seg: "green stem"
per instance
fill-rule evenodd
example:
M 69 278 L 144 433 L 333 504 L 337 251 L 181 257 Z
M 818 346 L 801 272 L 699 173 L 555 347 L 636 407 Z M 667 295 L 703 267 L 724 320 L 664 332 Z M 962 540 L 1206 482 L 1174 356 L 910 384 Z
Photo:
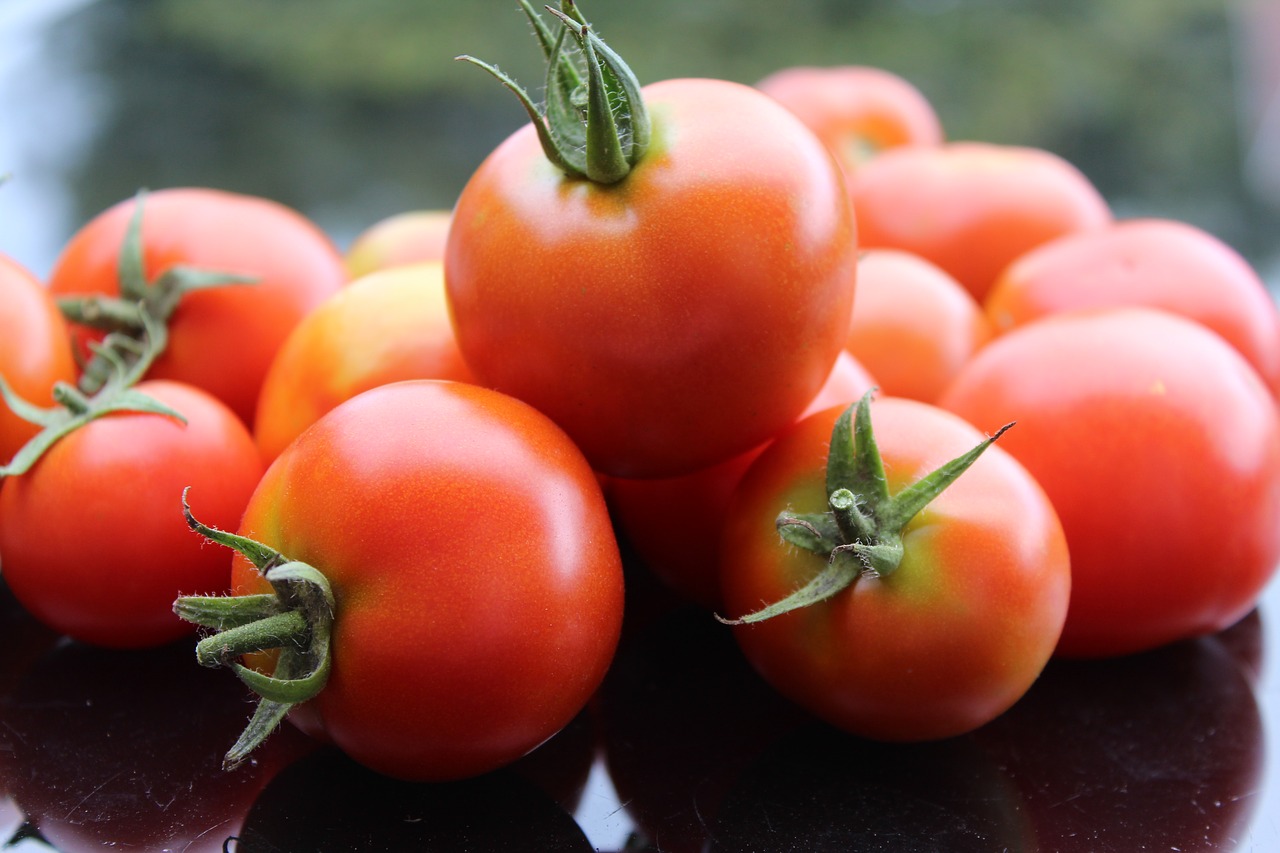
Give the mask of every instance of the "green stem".
M 490 64 L 467 55 L 457 57 L 487 71 L 516 96 L 537 130 L 539 141 L 549 161 L 570 176 L 608 185 L 622 181 L 647 153 L 651 137 L 651 121 L 641 93 L 640 83 L 625 61 L 596 35 L 572 0 L 561 0 L 560 9 L 546 8 L 563 28 L 555 35 L 526 0 L 518 2 L 533 24 L 534 32 L 547 61 L 546 91 L 547 103 L 541 109 L 519 84 Z M 578 68 L 586 68 L 585 80 Z
M 261 699 L 246 729 L 224 758 L 224 766 L 233 768 L 267 738 L 292 707 L 317 696 L 327 683 L 331 667 L 331 640 L 336 603 L 329 582 L 322 572 L 307 564 L 291 560 L 264 543 L 203 524 L 192 515 L 185 489 L 181 505 L 189 527 L 210 541 L 235 550 L 256 566 L 274 592 L 243 597 L 209 596 L 183 596 L 174 601 L 174 611 L 185 620 L 217 630 L 197 643 L 197 662 L 208 667 L 228 666 Z M 242 655 L 279 649 L 275 672 L 268 676 L 238 662 Z
M 885 577 L 898 569 L 904 556 L 903 531 L 912 519 L 974 463 L 989 446 L 1014 424 L 1007 424 L 962 455 L 947 462 L 894 495 L 889 493 L 882 460 L 872 427 L 870 411 L 872 390 L 838 417 L 830 439 L 826 475 L 828 512 L 796 515 L 782 512 L 775 521 L 778 531 L 787 542 L 824 558 L 825 566 L 805 585 L 778 601 L 739 618 L 722 622 L 737 625 L 761 621 L 832 598 L 860 579 Z

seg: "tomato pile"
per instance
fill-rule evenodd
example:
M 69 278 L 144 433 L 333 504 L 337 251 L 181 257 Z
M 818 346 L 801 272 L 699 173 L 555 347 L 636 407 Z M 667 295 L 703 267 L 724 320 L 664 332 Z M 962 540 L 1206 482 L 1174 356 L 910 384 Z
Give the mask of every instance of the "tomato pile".
M 0 256 L 0 573 L 20 604 L 47 627 L 87 644 L 139 650 L 200 634 L 198 662 L 232 668 L 260 700 L 226 764 L 240 762 L 285 719 L 379 773 L 411 780 L 466 779 L 512 763 L 563 728 L 598 692 L 622 634 L 627 560 L 702 610 L 768 684 L 806 711 L 858 737 L 890 741 L 941 740 L 983 727 L 1019 702 L 1052 657 L 1113 658 L 1226 629 L 1250 612 L 1280 561 L 1280 313 L 1259 277 L 1230 246 L 1190 224 L 1161 219 L 1118 220 L 1085 174 L 1048 150 L 947 139 L 933 107 L 908 81 L 877 68 L 789 68 L 750 86 L 719 80 L 674 79 L 643 86 L 568 0 L 544 17 L 522 2 L 548 61 L 545 106 L 493 66 L 465 56 L 515 93 L 531 119 L 483 160 L 450 211 L 412 211 L 372 225 L 344 254 L 304 216 L 270 200 L 201 188 L 169 188 L 122 201 L 72 234 L 46 283 Z

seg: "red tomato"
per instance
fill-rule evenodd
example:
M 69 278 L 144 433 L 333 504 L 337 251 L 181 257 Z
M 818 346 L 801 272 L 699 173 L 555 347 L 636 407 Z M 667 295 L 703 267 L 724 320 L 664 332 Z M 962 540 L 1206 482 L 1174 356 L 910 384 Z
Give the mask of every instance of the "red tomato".
M 671 478 L 640 480 L 607 477 L 605 487 L 614 518 L 648 568 L 671 588 L 683 596 L 709 608 L 720 606 L 719 573 L 720 534 L 733 491 L 751 464 L 768 443 L 720 463 L 686 475 Z M 841 353 L 825 384 L 803 414 L 854 402 L 877 383 L 849 353 Z
M 1120 221 L 1105 229 L 1062 236 L 1027 253 L 1008 266 L 986 297 L 985 310 L 996 332 L 1002 332 L 1048 314 L 1079 308 L 1127 305 L 1143 305 L 1167 310 L 1198 321 L 1222 335 L 1256 368 L 1275 394 L 1280 394 L 1280 313 L 1258 274 L 1236 251 L 1212 235 L 1187 223 L 1158 219 Z
M 74 383 L 76 371 L 68 341 L 66 324 L 52 299 L 35 276 L 9 257 L 0 254 L 0 349 L 0 375 L 18 397 L 36 405 L 48 407 L 53 404 L 51 389 L 56 382 Z M 21 446 L 39 431 L 39 427 L 17 417 L 0 400 L 0 465 L 9 461 Z
M 331 740 L 355 760 L 387 775 L 412 779 L 445 779 L 476 775 L 511 762 L 553 735 L 581 710 L 602 679 L 620 634 L 623 594 L 620 556 L 597 479 L 576 446 L 541 413 L 513 398 L 469 384 L 421 380 L 384 385 L 354 397 L 319 419 L 278 457 L 249 502 L 240 532 L 324 573 L 333 589 L 332 670 L 326 687 L 289 716 L 306 732 Z M 240 556 L 232 564 L 236 594 L 269 590 L 260 573 Z
M 945 269 L 980 301 L 1005 266 L 1035 246 L 1067 233 L 1101 227 L 1111 222 L 1110 208 L 1094 186 L 1076 167 L 1051 152 L 1034 148 L 974 142 L 951 142 L 940 146 L 899 148 L 886 151 L 868 163 L 849 180 L 862 248 L 897 248 L 917 254 Z
M 399 380 L 425 378 L 471 381 L 472 377 L 457 348 L 446 306 L 442 264 L 434 262 L 377 271 L 351 283 L 318 306 L 294 328 L 279 350 L 263 382 L 254 425 L 254 436 L 266 462 L 270 462 L 305 428 L 336 405 L 367 389 Z
M 886 149 L 906 145 L 939 145 L 945 140 L 942 125 L 932 105 L 920 90 L 904 78 L 887 70 L 867 66 L 810 67 L 800 66 L 780 70 L 757 82 L 756 87 L 780 102 L 799 117 L 828 146 L 848 175 L 852 174 L 863 164 Z
M 846 348 L 875 376 L 883 394 L 933 403 L 963 364 L 991 338 L 991 330 L 983 310 L 970 293 L 939 267 L 911 253 L 888 249 L 870 249 L 859 260 L 859 284 Z
M 977 424 L 1008 417 L 1019 421 L 1002 445 L 1040 481 L 1060 514 L 1071 550 L 1073 581 L 1070 609 L 1058 652 L 1066 656 L 1089 657 L 1125 654 L 1225 628 L 1247 614 L 1280 560 L 1280 418 L 1276 403 L 1257 374 L 1221 337 L 1184 318 L 1150 308 L 1114 308 L 1063 313 L 1023 326 L 993 341 L 963 369 L 939 403 Z
M 400 213 L 378 221 L 357 236 L 343 256 L 348 275 L 353 279 L 381 269 L 442 259 L 451 216 L 448 210 L 420 210 Z
M 145 197 L 142 228 L 145 273 L 148 283 L 176 264 L 257 277 L 257 283 L 229 285 L 187 295 L 170 320 L 168 346 L 148 372 L 148 377 L 174 379 L 200 387 L 226 403 L 247 423 L 251 424 L 261 381 L 279 346 L 298 320 L 347 281 L 340 253 L 315 225 L 295 211 L 266 199 L 202 188 L 179 188 L 155 191 Z M 127 199 L 95 217 L 71 238 L 51 272 L 50 289 L 59 296 L 78 294 L 118 294 L 117 257 L 137 201 Z M 93 333 L 80 328 L 76 335 L 82 342 Z
M 23 475 L 7 478 L 0 489 L 0 553 L 5 578 L 19 601 L 43 623 L 80 641 L 109 647 L 134 648 L 159 645 L 190 633 L 192 628 L 172 613 L 172 602 L 179 593 L 217 593 L 229 588 L 229 571 L 225 555 L 208 546 L 184 524 L 181 501 L 184 486 L 194 487 L 196 508 L 201 516 L 235 526 L 263 470 L 248 429 L 227 407 L 200 390 L 179 383 L 159 380 L 140 382 L 135 389 L 182 413 L 188 424 L 158 414 L 120 413 L 99 417 L 59 440 Z
M 642 89 L 654 125 L 652 146 L 626 178 L 610 186 L 567 177 L 545 157 L 532 124 L 525 125 L 486 159 L 464 189 L 457 203 L 446 252 L 447 289 L 460 349 L 481 382 L 530 402 L 564 427 L 600 472 L 623 477 L 671 477 L 721 461 L 761 443 L 796 418 L 820 388 L 845 340 L 853 296 L 857 249 L 853 220 L 838 167 L 814 135 L 781 105 L 750 87 L 723 81 L 684 79 L 658 83 Z
M 974 463 L 902 527 L 900 564 L 878 577 L 866 572 L 830 598 L 733 630 L 744 652 L 762 676 L 789 697 L 839 728 L 880 740 L 922 740 L 953 736 L 980 726 L 1009 708 L 1032 684 L 1051 655 L 1066 614 L 1071 572 L 1062 528 L 1047 497 L 1023 467 L 997 446 L 989 446 Z M 842 412 L 833 408 L 807 418 L 779 437 L 750 468 L 734 496 L 722 542 L 722 586 L 727 612 L 738 616 L 782 600 L 828 566 L 828 558 L 781 541 L 774 521 L 783 510 L 790 514 L 822 513 L 829 508 L 825 474 L 834 424 Z M 984 437 L 959 418 L 925 403 L 885 397 L 870 408 L 889 495 L 896 496 L 921 477 L 978 445 Z M 858 492 L 861 507 L 873 507 L 868 493 Z

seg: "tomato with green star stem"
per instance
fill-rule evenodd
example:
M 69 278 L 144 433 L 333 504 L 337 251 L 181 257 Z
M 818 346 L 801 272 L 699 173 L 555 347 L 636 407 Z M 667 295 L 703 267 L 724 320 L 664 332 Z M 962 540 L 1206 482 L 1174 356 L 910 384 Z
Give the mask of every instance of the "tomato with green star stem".
M 998 447 L 958 417 L 925 403 L 888 397 L 871 406 L 868 394 L 854 407 L 815 413 L 778 438 L 751 467 L 733 498 L 722 544 L 722 594 L 741 649 L 763 677 L 790 698 L 839 728 L 876 740 L 907 741 L 945 738 L 977 728 L 1007 710 L 1035 681 L 1055 648 L 1065 618 L 1070 586 L 1070 565 L 1063 530 L 1049 499 L 1024 468 Z
M 790 111 L 754 88 L 722 80 L 672 79 L 641 88 L 632 73 L 565 2 L 559 37 L 544 33 L 550 68 L 547 110 L 540 112 L 514 82 L 489 68 L 522 97 L 533 120 L 502 143 L 476 170 L 457 201 L 446 248 L 446 283 L 459 346 L 479 381 L 534 404 L 564 428 L 602 474 L 634 478 L 674 476 L 725 460 L 766 440 L 797 417 L 823 383 L 844 343 L 855 286 L 857 241 L 852 212 L 839 168 L 821 142 Z M 571 42 L 586 56 L 584 82 L 567 52 Z
M 195 530 L 235 549 L 232 598 L 183 598 L 174 605 L 185 618 L 221 631 L 199 643 L 198 656 L 205 665 L 229 664 L 264 699 L 227 761 L 235 765 L 286 716 L 306 732 L 332 742 L 354 759 L 388 776 L 420 780 L 470 777 L 510 763 L 554 734 L 579 713 L 604 676 L 621 630 L 623 587 L 620 554 L 596 475 L 563 431 L 535 409 L 507 395 L 466 383 L 415 379 L 381 386 L 352 397 L 320 418 L 277 457 L 249 502 L 237 536 L 188 519 Z M 273 667 L 270 677 L 237 662 L 244 653 L 255 667 Z

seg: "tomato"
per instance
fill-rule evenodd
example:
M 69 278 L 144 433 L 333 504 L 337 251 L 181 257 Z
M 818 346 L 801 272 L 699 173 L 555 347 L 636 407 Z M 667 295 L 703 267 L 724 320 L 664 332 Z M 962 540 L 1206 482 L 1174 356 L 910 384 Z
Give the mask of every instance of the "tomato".
M 758 82 L 756 87 L 780 102 L 799 117 L 828 146 L 848 175 L 854 173 L 860 166 L 886 149 L 907 145 L 939 145 L 945 140 L 940 119 L 926 96 L 906 79 L 885 69 L 867 66 L 812 67 L 798 66 L 776 71 Z
M 856 575 L 849 585 L 830 596 L 733 630 L 743 652 L 765 679 L 794 701 L 841 729 L 878 740 L 929 740 L 960 734 L 986 723 L 1010 707 L 1033 683 L 1053 651 L 1066 614 L 1071 568 L 1061 525 L 1046 495 L 1021 465 L 960 418 L 927 404 L 900 398 L 883 398 L 869 408 L 884 472 L 870 464 L 862 486 L 830 490 L 823 479 L 827 464 L 841 465 L 847 448 L 832 429 L 848 414 L 833 408 L 808 417 L 778 438 L 749 469 L 732 500 L 722 542 L 722 583 L 726 612 L 738 616 L 781 601 L 844 562 Z M 864 571 L 859 557 L 827 549 L 824 556 L 780 538 L 776 518 L 816 518 L 837 503 L 841 490 L 860 511 L 887 530 L 856 539 L 868 567 L 877 566 L 893 548 L 893 518 L 907 487 L 949 460 L 986 451 L 901 528 L 897 564 Z M 876 445 L 856 429 L 852 444 L 860 457 Z
M 353 279 L 381 269 L 409 264 L 441 260 L 451 218 L 450 212 L 442 210 L 414 210 L 393 215 L 374 223 L 356 237 L 344 254 L 344 262 L 348 275 Z
M 958 141 L 936 146 L 891 148 L 863 166 L 850 180 L 850 191 L 857 217 L 861 244 L 865 248 L 898 248 L 921 256 L 950 273 L 980 301 L 1006 265 L 1035 246 L 1064 234 L 1106 226 L 1112 218 L 1109 206 L 1093 184 L 1073 165 L 1049 151 L 1029 147 Z
M 230 406 L 245 422 L 251 424 L 261 381 L 278 347 L 300 319 L 347 281 L 340 253 L 317 226 L 292 209 L 263 198 L 201 188 L 178 188 L 149 192 L 144 201 L 142 236 L 145 274 L 148 282 L 177 265 L 257 277 L 256 283 L 228 285 L 187 295 L 170 320 L 168 348 L 150 369 L 148 377 L 180 380 L 204 389 Z M 78 294 L 118 295 L 117 257 L 137 201 L 132 198 L 109 208 L 82 227 L 68 242 L 50 274 L 50 289 L 59 296 Z M 78 327 L 75 335 L 83 343 L 92 333 Z
M 1213 235 L 1187 223 L 1163 219 L 1133 219 L 1094 231 L 1065 235 L 1032 250 L 1007 267 L 985 299 L 985 310 L 996 331 L 1002 332 L 1051 313 L 1074 309 L 1115 305 L 1143 305 L 1164 309 L 1198 321 L 1222 335 L 1255 367 L 1275 394 L 1280 394 L 1280 313 L 1258 274 L 1239 253 Z
M 720 533 L 732 494 L 748 468 L 767 443 L 713 466 L 677 477 L 645 480 L 607 478 L 605 487 L 614 519 L 650 570 L 678 594 L 707 607 L 716 607 L 721 602 L 718 577 Z M 808 414 L 837 405 L 850 404 L 875 385 L 875 381 L 851 355 L 842 352 L 826 382 L 804 413 Z
M 876 377 L 882 393 L 933 403 L 962 365 L 991 338 L 992 331 L 979 303 L 956 280 L 931 262 L 907 252 L 889 249 L 868 249 L 859 260 L 859 284 L 846 348 Z
M 596 476 L 569 438 L 545 416 L 515 398 L 465 383 L 419 380 L 380 386 L 348 400 L 321 417 L 277 457 L 248 504 L 239 532 L 323 573 L 332 589 L 331 669 L 326 687 L 293 708 L 289 718 L 308 733 L 331 741 L 358 762 L 387 775 L 410 779 L 443 779 L 473 776 L 509 763 L 537 746 L 575 717 L 602 680 L 621 630 L 623 587 L 619 551 Z M 236 595 L 271 590 L 262 573 L 241 556 L 231 568 Z
M 152 413 L 115 413 L 92 421 L 58 440 L 25 474 L 7 478 L 0 489 L 0 557 L 5 577 L 15 596 L 34 616 L 51 627 L 83 642 L 118 648 L 152 647 L 191 633 L 191 627 L 172 612 L 172 601 L 180 593 L 214 593 L 228 590 L 230 578 L 226 557 L 208 546 L 184 524 L 181 509 L 182 489 L 191 484 L 200 515 L 234 527 L 263 471 L 248 428 L 224 405 L 198 389 L 164 379 L 140 382 L 135 389 L 183 414 L 188 423 Z
M 294 328 L 279 350 L 264 379 L 256 413 L 253 433 L 265 460 L 269 462 L 306 427 L 337 404 L 375 386 L 404 379 L 431 378 L 471 381 L 472 376 L 459 353 L 448 315 L 440 262 L 404 266 L 372 273 L 351 283 L 319 305 Z
M 481 382 L 534 404 L 564 428 L 600 472 L 630 478 L 676 476 L 727 459 L 764 441 L 796 418 L 823 383 L 846 339 L 856 271 L 856 233 L 839 169 L 814 135 L 780 104 L 751 87 L 722 81 L 681 79 L 647 85 L 642 93 L 652 118 L 652 145 L 627 176 L 613 185 L 568 177 L 545 157 L 533 124 L 525 125 L 496 149 L 471 177 L 456 205 L 446 251 L 446 286 L 460 349 Z
M 51 389 L 56 382 L 74 383 L 76 373 L 66 325 L 53 300 L 35 276 L 11 258 L 0 254 L 0 357 L 0 375 L 16 395 L 33 404 L 46 407 L 52 405 Z M 0 400 L 0 465 L 9 461 L 21 446 L 38 432 L 40 428 L 18 417 Z
M 1018 419 L 1002 446 L 1028 468 L 1049 495 L 1063 522 L 1072 556 L 1073 588 L 1059 654 L 1090 657 L 1125 654 L 1225 628 L 1247 614 L 1280 560 L 1280 418 L 1274 398 L 1248 363 L 1218 335 L 1187 319 L 1151 308 L 1113 308 L 1061 313 L 1021 327 L 993 341 L 963 368 L 939 404 L 978 424 L 1001 418 Z

